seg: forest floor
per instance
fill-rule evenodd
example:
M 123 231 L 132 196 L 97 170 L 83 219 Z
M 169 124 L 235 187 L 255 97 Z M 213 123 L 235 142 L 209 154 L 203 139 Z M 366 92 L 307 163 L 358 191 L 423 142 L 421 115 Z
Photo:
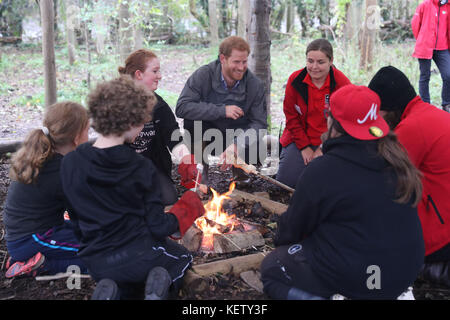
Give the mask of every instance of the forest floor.
M 29 130 L 40 126 L 43 116 L 43 110 L 35 102 L 24 105 L 17 105 L 11 102 L 22 96 L 28 96 L 27 100 L 33 101 L 32 96 L 43 89 L 28 79 L 42 76 L 42 72 L 35 70 L 23 69 L 15 65 L 14 70 L 9 69 L 6 73 L 0 72 L 0 89 L 2 93 L 0 97 L 0 142 L 3 143 L 14 140 L 21 140 L 25 137 Z M 27 277 L 8 279 L 4 277 L 5 272 L 4 267 L 7 257 L 7 253 L 2 218 L 0 220 L 0 300 L 89 300 L 95 286 L 94 280 L 88 279 L 81 279 L 81 287 L 77 289 L 69 289 L 65 279 L 46 281 L 37 281 L 33 278 Z M 238 277 L 228 274 L 218 274 L 209 278 L 210 287 L 203 292 L 194 294 L 182 291 L 178 299 L 185 300 L 262 300 L 269 299 L 266 295 L 254 289 Z M 195 64 L 208 58 L 209 54 L 204 51 L 194 56 L 191 50 L 178 50 L 176 57 L 170 54 L 161 56 L 161 66 L 164 77 L 159 86 L 168 92 L 179 94 L 192 70 L 179 67 L 183 64 L 188 64 L 196 60 Z M 450 290 L 419 279 L 414 284 L 414 294 L 417 300 L 450 300 Z M 272 246 L 273 227 L 269 227 L 277 219 L 266 211 L 258 216 L 251 216 L 251 204 L 240 204 L 235 210 L 237 216 L 264 224 L 270 231 L 265 235 L 266 245 Z M 252 178 L 252 182 L 242 190 L 248 192 L 268 192 L 272 200 L 288 204 L 290 195 L 277 187 L 259 178 Z M 8 175 L 10 157 L 3 154 L 0 158 L 0 213 L 3 209 L 4 203 L 10 181 Z M 216 167 L 212 167 L 210 171 L 211 186 L 221 193 L 227 191 L 231 180 L 231 173 L 227 171 L 222 172 Z M 254 253 L 250 250 L 239 254 L 207 255 L 199 253 L 194 255 L 194 264 L 226 258 L 237 255 Z M 272 119 L 279 123 L 282 118 L 282 113 L 280 108 L 273 110 Z M 59 78 L 66 79 L 74 77 L 72 73 L 61 70 L 57 73 Z M 22 54 L 14 48 L 8 48 L 8 54 Z M 174 169 L 173 178 L 178 181 L 177 174 Z M 76 78 L 71 80 L 81 82 L 82 78 Z M 180 195 L 184 190 L 180 186 Z

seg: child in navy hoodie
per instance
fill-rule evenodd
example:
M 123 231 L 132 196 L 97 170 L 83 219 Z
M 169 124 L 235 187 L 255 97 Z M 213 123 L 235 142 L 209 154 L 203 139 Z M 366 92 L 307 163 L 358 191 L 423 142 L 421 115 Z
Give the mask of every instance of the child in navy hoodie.
M 145 291 L 145 299 L 156 300 L 167 298 L 170 290 L 176 291 L 180 286 L 181 279 L 193 260 L 187 249 L 167 237 L 178 233 L 182 236 L 196 218 L 204 214 L 204 208 L 197 194 L 188 190 L 171 209 L 171 213 L 165 213 L 155 167 L 152 162 L 124 144 L 133 142 L 145 123 L 151 120 L 150 116 L 156 101 L 153 93 L 138 85 L 128 76 L 123 76 L 117 79 L 102 83 L 89 95 L 88 106 L 93 128 L 100 134 L 94 144 L 83 144 L 65 158 L 62 165 L 62 176 L 63 188 L 71 206 L 71 219 L 75 224 L 81 247 L 79 253 L 80 258 L 87 266 L 90 274 L 98 283 L 91 299 L 133 299 L 142 298 Z

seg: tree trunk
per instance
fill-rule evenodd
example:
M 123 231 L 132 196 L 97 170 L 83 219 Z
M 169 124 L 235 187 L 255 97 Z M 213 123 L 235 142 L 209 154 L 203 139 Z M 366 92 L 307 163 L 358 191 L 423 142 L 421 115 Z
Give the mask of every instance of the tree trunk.
M 93 18 L 94 26 L 91 31 L 92 32 L 92 36 L 95 40 L 96 47 L 96 51 L 98 56 L 102 56 L 105 52 L 105 45 L 107 38 L 108 33 L 108 29 L 107 18 L 104 12 L 102 12 L 102 8 L 104 8 L 104 4 L 97 2 L 93 4 L 96 8 L 95 12 L 99 12 Z
M 270 0 L 250 0 L 248 28 L 248 34 L 247 36 L 251 51 L 248 62 L 249 69 L 263 81 L 265 89 L 267 110 L 267 114 L 270 115 L 270 95 L 271 81 L 270 58 L 270 49 L 271 45 L 270 32 L 270 24 L 271 2 Z
M 190 12 L 194 18 L 198 21 L 205 30 L 208 30 L 208 27 L 206 23 L 204 18 L 198 13 L 196 7 L 195 0 L 189 0 L 189 8 Z
M 238 0 L 238 26 L 237 35 L 245 39 L 247 36 L 247 30 L 248 10 L 248 0 Z
M 134 16 L 136 22 L 133 25 L 133 35 L 134 33 L 133 42 L 133 46 L 134 50 L 142 49 L 144 45 L 144 35 L 142 27 L 143 25 L 143 19 L 146 15 L 145 8 L 143 5 L 138 3 L 137 5 L 138 5 L 137 11 L 135 14 L 138 16 Z
M 65 3 L 66 25 L 66 36 L 68 51 L 69 64 L 72 65 L 74 64 L 76 58 L 75 57 L 76 46 L 75 29 L 79 23 L 79 18 L 80 10 L 78 6 L 76 6 L 74 0 L 67 0 Z
M 54 21 L 53 0 L 40 0 L 39 4 L 41 13 L 42 35 L 42 49 L 44 60 L 44 75 L 45 97 L 45 106 L 47 107 L 57 102 L 56 75 L 55 57 L 54 46 Z
M 59 32 L 58 23 L 57 23 L 59 18 L 58 7 L 58 0 L 53 0 L 53 5 L 54 21 L 53 19 L 54 27 L 54 39 L 55 43 L 58 43 L 59 37 Z
M 380 9 L 377 4 L 377 0 L 366 0 L 366 4 L 365 19 L 363 27 L 362 34 L 360 49 L 361 53 L 360 66 L 363 70 L 369 71 L 372 67 L 373 57 L 374 48 L 378 29 L 380 28 Z
M 288 0 L 287 2 L 286 15 L 286 32 L 289 33 L 290 33 L 292 28 L 294 24 L 294 7 L 293 2 L 292 0 Z
M 215 47 L 217 46 L 219 42 L 218 29 L 217 8 L 217 0 L 208 0 L 208 7 L 209 23 L 210 37 L 210 41 L 211 47 Z
M 88 61 L 87 80 L 86 78 L 87 83 L 87 87 L 89 91 L 91 88 L 91 75 L 90 70 L 91 62 L 90 43 L 88 27 L 86 21 L 84 24 L 84 32 L 86 47 Z
M 133 32 L 132 27 L 129 22 L 130 20 L 129 6 L 129 2 L 123 0 L 120 5 L 119 12 L 119 44 L 120 60 L 125 61 L 127 57 L 131 54 L 133 48 L 132 43 Z

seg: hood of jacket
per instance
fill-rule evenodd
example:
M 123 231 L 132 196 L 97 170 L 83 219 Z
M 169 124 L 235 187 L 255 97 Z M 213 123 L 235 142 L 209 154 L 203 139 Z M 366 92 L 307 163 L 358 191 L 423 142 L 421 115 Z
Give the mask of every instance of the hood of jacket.
M 115 185 L 127 178 L 130 174 L 130 171 L 139 170 L 141 162 L 132 161 L 136 156 L 135 152 L 130 152 L 131 148 L 125 145 L 120 145 L 102 149 L 94 147 L 88 143 L 80 145 L 75 151 L 80 166 L 86 161 L 91 163 L 90 169 L 87 173 L 87 178 L 103 185 Z
M 388 163 L 378 154 L 377 141 L 369 141 L 359 140 L 347 135 L 329 139 L 322 146 L 324 155 L 337 157 L 373 171 L 381 171 L 388 167 Z

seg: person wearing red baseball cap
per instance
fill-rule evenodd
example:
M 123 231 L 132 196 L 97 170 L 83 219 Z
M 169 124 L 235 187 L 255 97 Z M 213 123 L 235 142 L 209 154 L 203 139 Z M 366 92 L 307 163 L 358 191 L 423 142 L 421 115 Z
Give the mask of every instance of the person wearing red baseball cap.
M 265 292 L 274 299 L 327 299 L 337 294 L 352 299 L 396 299 L 407 291 L 412 295 L 410 288 L 420 271 L 424 258 L 424 244 L 416 206 L 421 197 L 422 188 L 419 171 L 415 168 L 380 114 L 380 99 L 376 93 L 363 86 L 347 85 L 336 91 L 330 100 L 330 112 L 327 119 L 328 133 L 324 135 L 323 156 L 314 159 L 305 169 L 297 183 L 295 192 L 287 211 L 280 217 L 274 242 L 277 247 L 262 261 L 261 272 Z

